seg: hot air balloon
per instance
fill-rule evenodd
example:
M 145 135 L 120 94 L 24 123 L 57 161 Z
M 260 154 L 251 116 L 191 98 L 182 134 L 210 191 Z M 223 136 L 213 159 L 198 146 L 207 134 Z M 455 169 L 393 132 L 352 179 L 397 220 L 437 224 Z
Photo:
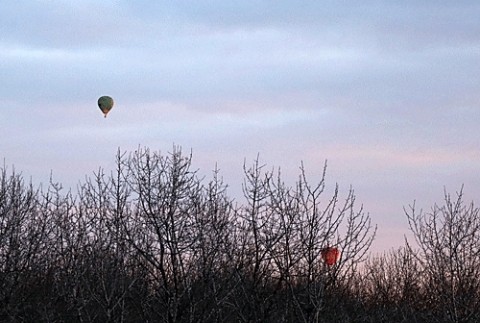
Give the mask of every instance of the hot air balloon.
M 333 247 L 327 247 L 321 250 L 321 256 L 326 265 L 331 266 L 335 264 L 338 260 L 340 256 L 340 252 L 337 248 Z
M 108 96 L 101 96 L 98 100 L 98 105 L 100 109 L 103 112 L 105 119 L 107 115 L 112 108 L 114 104 L 114 102 L 112 98 Z

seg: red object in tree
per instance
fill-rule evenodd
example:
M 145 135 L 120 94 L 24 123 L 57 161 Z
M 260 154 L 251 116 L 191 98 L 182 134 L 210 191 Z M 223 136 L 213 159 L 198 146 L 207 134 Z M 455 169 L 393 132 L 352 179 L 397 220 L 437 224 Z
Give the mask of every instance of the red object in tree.
M 331 266 L 335 264 L 338 260 L 340 256 L 340 252 L 337 248 L 333 247 L 328 247 L 321 250 L 321 256 L 325 263 L 329 266 Z

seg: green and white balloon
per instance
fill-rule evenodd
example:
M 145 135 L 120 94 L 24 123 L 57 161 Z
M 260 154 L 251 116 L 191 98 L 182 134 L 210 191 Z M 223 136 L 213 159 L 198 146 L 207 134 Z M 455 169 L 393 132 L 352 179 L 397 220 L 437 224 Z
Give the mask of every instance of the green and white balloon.
M 101 96 L 98 100 L 98 105 L 100 109 L 103 112 L 105 119 L 107 115 L 112 108 L 114 104 L 114 103 L 113 99 L 109 96 Z

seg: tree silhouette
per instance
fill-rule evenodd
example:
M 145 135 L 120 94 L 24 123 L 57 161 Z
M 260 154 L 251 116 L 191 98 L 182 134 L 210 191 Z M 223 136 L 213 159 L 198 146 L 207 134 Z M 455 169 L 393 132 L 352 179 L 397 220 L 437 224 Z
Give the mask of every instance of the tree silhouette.
M 192 154 L 183 154 L 180 147 L 165 155 L 142 147 L 131 153 L 117 152 L 115 169 L 108 173 L 101 168 L 80 183 L 75 194 L 53 181 L 37 189 L 25 183 L 21 173 L 0 169 L 0 322 L 327 322 L 476 322 L 480 320 L 480 230 L 479 209 L 472 204 L 464 205 L 462 190 L 454 200 L 445 192 L 445 205 L 433 207 L 430 212 L 418 211 L 414 204 L 405 211 L 414 239 L 398 249 L 376 256 L 367 254 L 377 229 L 361 205 L 357 207 L 355 193 L 350 187 L 343 195 L 336 184 L 330 191 L 326 184 L 326 163 L 320 174 L 320 180 L 313 184 L 307 178 L 304 166 L 300 165 L 298 178 L 292 186 L 286 184 L 279 169 L 269 169 L 256 158 L 251 165 L 244 164 L 243 201 L 228 197 L 228 188 L 216 166 L 208 179 L 201 178 L 192 166 Z M 325 263 L 321 252 L 330 247 L 339 249 L 339 259 L 333 263 Z

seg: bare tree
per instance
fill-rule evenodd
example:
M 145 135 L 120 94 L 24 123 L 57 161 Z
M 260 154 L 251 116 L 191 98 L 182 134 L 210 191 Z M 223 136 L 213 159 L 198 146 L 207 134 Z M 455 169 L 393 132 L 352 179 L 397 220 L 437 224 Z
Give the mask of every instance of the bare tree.
M 341 292 L 341 286 L 348 286 L 348 282 L 353 276 L 357 266 L 363 259 L 374 238 L 375 230 L 371 225 L 370 217 L 364 214 L 362 208 L 356 211 L 354 206 L 355 196 L 351 189 L 344 203 L 339 202 L 338 186 L 334 191 L 333 196 L 325 201 L 323 197 L 324 189 L 325 167 L 319 184 L 312 187 L 307 180 L 303 166 L 298 181 L 294 187 L 290 187 L 284 183 L 279 171 L 275 177 L 273 172 L 264 171 L 257 159 L 251 168 L 245 168 L 245 178 L 244 193 L 247 203 L 239 215 L 239 226 L 244 233 L 239 246 L 243 256 L 241 263 L 245 265 L 240 273 L 241 281 L 241 302 L 236 304 L 241 321 L 263 321 L 288 322 L 293 320 L 307 322 L 317 322 L 325 318 L 325 310 L 332 305 L 327 303 L 328 295 Z M 335 246 L 342 250 L 342 256 L 338 263 L 333 266 L 325 265 L 320 257 L 322 249 L 329 246 Z
M 196 175 L 196 171 L 190 170 L 191 156 L 183 156 L 180 149 L 175 147 L 173 152 L 168 156 L 152 153 L 147 149 L 136 151 L 125 163 L 130 175 L 128 182 L 135 196 L 136 208 L 131 222 L 125 224 L 128 242 L 143 259 L 145 267 L 148 271 L 154 285 L 152 292 L 155 303 L 162 305 L 152 308 L 161 319 L 166 322 L 177 322 L 181 320 L 194 320 L 191 284 L 193 268 L 191 259 L 195 256 L 193 250 L 197 239 L 196 222 L 197 213 L 203 209 L 198 205 L 202 187 Z
M 132 317 L 132 310 L 127 308 L 126 302 L 127 296 L 137 281 L 137 277 L 131 274 L 136 265 L 132 261 L 132 249 L 126 244 L 126 233 L 122 222 L 131 216 L 131 212 L 129 199 L 131 192 L 126 180 L 122 163 L 123 155 L 119 152 L 117 156 L 115 173 L 108 176 L 101 169 L 95 173 L 93 178 L 87 178 L 79 193 L 79 214 L 83 215 L 83 222 L 86 228 L 86 240 L 81 252 L 84 257 L 84 262 L 80 268 L 84 268 L 85 272 L 80 278 L 86 296 L 96 309 L 95 314 L 89 316 L 94 318 L 93 321 L 114 322 L 123 322 Z
M 356 208 L 354 191 L 350 189 L 342 202 L 337 185 L 330 196 L 325 198 L 325 165 L 319 184 L 309 185 L 302 164 L 298 181 L 292 187 L 284 183 L 280 172 L 267 171 L 256 159 L 251 167 L 244 166 L 245 178 L 243 187 L 245 200 L 243 205 L 230 199 L 218 169 L 213 169 L 213 177 L 206 182 L 191 166 L 192 156 L 183 154 L 178 146 L 166 155 L 143 148 L 129 154 L 118 152 L 115 169 L 109 175 L 101 168 L 79 184 L 77 195 L 63 191 L 62 185 L 51 180 L 47 187 L 36 190 L 31 185 L 26 185 L 19 174 L 0 172 L 0 320 L 9 322 L 41 320 L 47 322 L 133 322 L 144 321 L 167 322 L 322 322 L 349 320 L 351 313 L 334 311 L 333 307 L 344 306 L 353 295 L 350 284 L 375 234 L 375 230 L 362 208 Z M 321 259 L 324 247 L 337 247 L 342 254 L 335 264 L 327 264 Z
M 433 316 L 438 320 L 444 322 L 478 322 L 480 318 L 480 251 L 480 209 L 471 204 L 465 205 L 462 199 L 463 195 L 463 187 L 454 199 L 445 192 L 444 203 L 443 207 L 435 204 L 429 212 L 417 211 L 414 204 L 405 212 L 418 247 L 418 251 L 414 249 L 407 240 L 407 246 L 416 257 L 423 270 L 423 278 L 425 286 L 425 307 L 432 309 Z
M 38 273 L 43 271 L 43 263 L 40 253 L 45 234 L 45 227 L 46 223 L 38 211 L 38 191 L 33 188 L 32 184 L 25 184 L 22 175 L 13 171 L 9 175 L 4 167 L 0 172 L 0 319 L 6 321 L 14 320 L 15 318 L 28 315 L 28 308 L 22 300 L 34 298 L 35 288 L 28 289 L 29 284 L 35 284 Z
M 366 307 L 370 309 L 370 317 L 376 321 L 405 322 L 415 322 L 423 317 L 423 322 L 426 318 L 423 305 L 424 285 L 422 278 L 422 270 L 414 254 L 407 248 L 403 247 L 398 249 L 389 251 L 387 253 L 369 258 L 365 265 L 362 275 L 359 275 L 355 278 L 360 281 L 357 292 L 364 303 Z
M 235 279 L 235 267 L 230 260 L 236 249 L 234 237 L 235 210 L 231 199 L 227 197 L 226 192 L 227 188 L 220 177 L 219 171 L 216 167 L 213 172 L 213 178 L 202 190 L 201 194 L 196 195 L 195 209 L 192 213 L 194 217 L 194 230 L 191 234 L 195 237 L 190 256 L 192 283 L 193 299 L 196 305 L 195 322 L 218 322 L 227 321 L 231 315 L 227 309 L 230 299 L 236 288 Z
M 343 204 L 339 200 L 339 190 L 337 184 L 331 197 L 325 198 L 325 186 L 326 164 L 323 169 L 320 180 L 317 184 L 312 186 L 309 182 L 302 163 L 300 170 L 300 176 L 294 188 L 288 187 L 281 181 L 279 173 L 276 181 L 270 186 L 271 198 L 270 206 L 277 216 L 277 231 L 281 233 L 279 246 L 282 260 L 277 262 L 283 270 L 291 301 L 295 308 L 292 314 L 284 316 L 290 321 L 294 317 L 305 322 L 318 322 L 325 319 L 325 310 L 329 307 L 339 305 L 330 303 L 332 299 L 340 300 L 348 295 L 341 295 L 350 282 L 374 239 L 376 228 L 372 227 L 370 217 L 363 213 L 363 208 L 355 209 L 355 194 L 350 188 Z M 341 259 L 333 266 L 324 263 L 321 256 L 322 250 L 327 247 L 337 247 L 341 252 Z

